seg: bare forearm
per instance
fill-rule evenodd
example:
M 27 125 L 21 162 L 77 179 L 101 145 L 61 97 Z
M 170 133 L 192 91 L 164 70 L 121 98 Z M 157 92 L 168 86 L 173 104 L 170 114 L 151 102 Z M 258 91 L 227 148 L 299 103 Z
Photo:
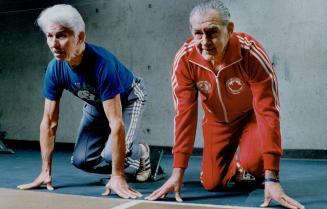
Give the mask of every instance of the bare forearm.
M 52 183 L 51 170 L 52 156 L 54 148 L 55 139 L 59 116 L 59 101 L 51 100 L 46 98 L 45 100 L 43 117 L 40 126 L 40 143 L 42 162 L 42 169 L 38 177 L 32 182 L 27 184 L 19 185 L 18 188 L 23 190 L 28 189 L 37 188 L 42 185 L 46 185 L 47 189 L 50 191 L 54 190 Z
M 112 140 L 112 175 L 120 175 L 120 176 L 124 175 L 124 171 L 125 151 L 125 134 L 124 127 L 123 125 L 119 125 L 119 126 L 116 130 L 111 133 L 110 140 Z
M 122 115 L 122 108 L 121 104 L 120 95 L 119 94 L 114 97 L 114 98 L 104 101 L 103 104 L 104 111 L 108 119 L 110 128 L 111 130 L 110 139 L 112 143 L 111 151 L 112 155 L 112 175 L 123 176 L 124 174 L 125 151 L 125 129 L 123 120 Z
M 174 182 L 179 182 L 180 185 L 182 185 L 184 175 L 185 171 L 185 168 L 173 168 L 173 170 L 170 178 L 174 180 Z
M 57 125 L 58 124 L 51 124 L 44 122 L 41 123 L 40 132 L 40 142 L 42 161 L 42 171 L 45 171 L 51 173 L 51 167 L 53 152 L 54 148 Z
M 183 178 L 185 170 L 184 168 L 173 168 L 172 176 L 177 176 L 175 177 Z

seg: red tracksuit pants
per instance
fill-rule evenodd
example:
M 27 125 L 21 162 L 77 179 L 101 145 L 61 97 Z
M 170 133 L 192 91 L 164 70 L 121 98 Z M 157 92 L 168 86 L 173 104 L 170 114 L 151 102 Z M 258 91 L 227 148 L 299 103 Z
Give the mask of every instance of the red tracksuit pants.
M 236 159 L 237 157 L 242 168 L 249 172 L 257 178 L 263 178 L 264 174 L 262 155 L 262 137 L 260 137 L 254 113 L 251 112 L 229 124 L 223 123 L 219 123 L 212 120 L 204 120 L 202 127 L 203 127 L 204 145 L 202 166 L 201 181 L 205 189 L 210 191 L 225 187 L 228 182 L 236 173 Z M 239 146 L 239 152 L 237 150 Z

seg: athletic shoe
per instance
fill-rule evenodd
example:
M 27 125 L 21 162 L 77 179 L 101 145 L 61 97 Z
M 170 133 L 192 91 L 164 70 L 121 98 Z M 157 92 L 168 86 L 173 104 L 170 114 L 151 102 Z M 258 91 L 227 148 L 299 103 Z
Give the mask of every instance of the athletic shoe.
M 262 179 L 258 178 L 257 178 L 240 166 L 239 162 L 236 162 L 236 171 L 237 169 L 235 176 L 230 180 L 233 181 L 234 181 L 234 188 L 239 189 L 245 189 L 259 188 L 263 188 Z
M 137 171 L 136 178 L 137 181 L 143 182 L 149 179 L 151 174 L 150 156 L 150 149 L 148 145 L 146 144 L 140 144 L 141 148 L 141 153 L 139 170 Z
M 236 166 L 237 168 L 237 172 L 235 176 L 235 182 L 238 183 L 250 183 L 255 181 L 257 179 L 254 176 L 241 167 L 239 163 L 237 161 Z

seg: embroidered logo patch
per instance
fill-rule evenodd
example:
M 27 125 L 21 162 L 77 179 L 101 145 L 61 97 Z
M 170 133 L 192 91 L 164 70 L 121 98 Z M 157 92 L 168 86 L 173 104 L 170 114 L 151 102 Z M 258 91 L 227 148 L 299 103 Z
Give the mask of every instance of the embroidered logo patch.
M 212 89 L 211 84 L 207 81 L 200 81 L 198 82 L 197 83 L 197 87 L 199 90 L 200 91 L 205 94 L 206 94 L 210 93 Z
M 235 94 L 239 94 L 242 90 L 244 87 L 244 82 L 240 79 L 236 77 L 233 77 L 228 80 L 227 80 L 226 84 L 227 90 L 230 92 L 228 93 Z

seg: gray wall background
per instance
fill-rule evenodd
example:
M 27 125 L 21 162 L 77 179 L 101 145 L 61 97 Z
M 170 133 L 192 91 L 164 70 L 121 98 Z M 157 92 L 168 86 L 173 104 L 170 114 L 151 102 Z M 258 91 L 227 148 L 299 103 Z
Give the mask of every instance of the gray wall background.
M 2 0 L 0 6 L 0 119 L 1 129 L 7 131 L 9 139 L 26 140 L 38 140 L 40 123 L 43 111 L 43 101 L 42 90 L 44 70 L 51 57 L 43 35 L 34 23 L 41 9 L 52 4 L 65 2 L 73 5 L 80 11 L 86 22 L 87 41 L 104 46 L 118 56 L 123 63 L 144 79 L 151 99 L 144 117 L 140 138 L 152 145 L 173 146 L 173 111 L 170 84 L 170 68 L 174 54 L 188 36 L 188 16 L 190 9 L 201 0 L 93 0 L 51 1 L 13 0 L 9 2 Z M 275 65 L 279 82 L 283 144 L 285 149 L 327 149 L 325 137 L 327 111 L 325 110 L 327 102 L 327 40 L 323 37 L 327 30 L 327 2 L 323 0 L 246 0 L 224 0 L 229 7 L 236 26 L 234 30 L 248 32 L 264 45 Z M 61 112 L 57 140 L 61 142 L 74 142 L 81 115 L 82 102 L 66 92 L 61 101 Z M 196 147 L 202 147 L 201 130 L 197 131 Z

